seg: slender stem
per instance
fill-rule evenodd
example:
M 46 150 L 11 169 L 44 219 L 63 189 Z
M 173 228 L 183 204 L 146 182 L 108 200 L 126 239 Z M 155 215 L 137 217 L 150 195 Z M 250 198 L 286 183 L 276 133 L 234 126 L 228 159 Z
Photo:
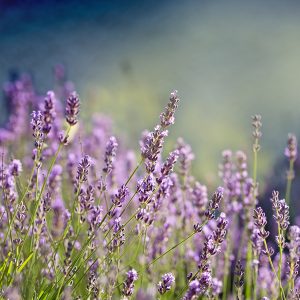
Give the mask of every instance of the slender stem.
M 230 234 L 227 234 L 226 243 L 227 244 L 227 248 L 225 254 L 224 274 L 223 277 L 223 287 L 222 300 L 226 300 L 227 298 L 228 281 L 230 262 L 231 244 L 231 236 Z M 229 231 L 227 232 L 229 233 Z
M 130 182 L 132 178 L 139 168 L 144 161 L 145 159 L 142 157 L 139 162 L 135 168 L 132 172 L 125 184 L 125 186 L 127 186 L 129 182 Z
M 146 226 L 144 234 L 143 250 L 143 256 L 145 256 L 146 245 L 147 233 L 147 226 Z M 146 268 L 145 267 L 143 268 L 142 266 L 143 270 L 143 271 L 141 275 L 141 289 L 143 285 L 143 276 Z
M 192 237 L 198 232 L 195 231 L 193 232 L 184 239 L 170 248 L 162 254 L 150 262 L 147 266 L 148 267 L 152 265 L 167 254 L 172 251 L 179 246 L 188 240 Z
M 288 280 L 287 286 L 288 286 L 287 290 L 288 292 L 292 289 L 293 291 L 294 287 L 294 272 L 295 266 L 294 261 L 291 257 L 290 260 L 291 258 L 290 264 L 290 268 Z
M 247 247 L 246 263 L 245 278 L 246 276 L 245 285 L 245 293 L 246 299 L 251 299 L 252 283 L 252 265 L 251 267 L 252 261 L 252 245 L 250 237 L 250 233 L 248 229 L 247 231 L 248 238 Z M 258 160 L 259 140 L 260 139 L 256 138 L 255 139 L 253 147 L 253 183 L 252 198 L 252 202 L 250 207 L 248 213 L 251 213 L 252 210 L 255 205 L 255 191 L 257 187 L 257 178 Z M 248 224 L 246 222 L 245 226 L 247 227 Z M 249 218 L 248 222 L 251 219 Z
M 253 280 L 253 300 L 256 300 L 257 298 L 257 289 L 256 291 L 257 286 L 258 270 L 258 265 L 256 264 L 254 265 Z M 254 260 L 258 261 L 257 251 L 254 250 Z
M 263 239 L 265 250 L 268 257 L 269 263 L 273 273 L 276 278 L 280 288 L 282 298 L 285 299 L 286 299 L 284 290 L 282 286 L 281 281 L 278 277 L 278 275 L 274 267 L 270 254 L 266 240 L 267 239 Z
M 285 198 L 287 205 L 290 205 L 290 201 L 291 187 L 293 179 L 294 160 L 290 160 L 289 165 L 289 170 L 287 176 L 287 180 L 286 191 Z
M 252 289 L 252 268 L 251 264 L 252 258 L 252 248 L 251 241 L 248 240 L 247 248 L 246 265 L 245 275 L 246 279 L 246 288 L 245 293 L 246 299 L 252 299 L 251 293 Z

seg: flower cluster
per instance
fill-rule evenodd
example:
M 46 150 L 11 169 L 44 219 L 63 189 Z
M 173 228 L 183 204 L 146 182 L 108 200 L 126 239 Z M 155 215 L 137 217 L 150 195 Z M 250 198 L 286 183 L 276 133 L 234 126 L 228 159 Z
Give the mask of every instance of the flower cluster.
M 122 291 L 123 295 L 127 296 L 131 296 L 133 294 L 134 288 L 134 282 L 137 281 L 138 277 L 136 270 L 132 269 L 129 271 L 128 271 L 126 275 L 127 275 L 126 279 L 123 284 L 123 289 Z
M 257 162 L 259 152 L 262 124 L 260 115 L 255 115 L 252 120 L 254 142 L 253 149 L 254 160 L 242 151 L 223 150 L 219 167 L 220 185 L 209 200 L 208 195 L 217 182 L 212 179 L 208 187 L 194 175 L 193 161 L 195 156 L 191 147 L 180 137 L 170 152 L 164 149 L 169 127 L 174 123 L 179 101 L 177 91 L 172 92 L 167 105 L 154 129 L 143 134 L 141 141 L 141 158 L 136 157 L 134 149 L 129 149 L 122 137 L 115 138 L 111 119 L 98 114 L 92 118 L 92 127 L 87 131 L 79 120 L 79 97 L 65 75 L 64 69 L 60 66 L 55 69 L 57 88 L 41 96 L 35 90 L 31 80 L 25 76 L 6 85 L 4 94 L 11 107 L 11 115 L 0 131 L 1 158 L 0 173 L 0 298 L 11 299 L 157 299 L 230 299 L 236 296 L 240 299 L 299 299 L 300 281 L 299 273 L 300 257 L 300 228 L 296 210 L 290 215 L 289 200 L 294 176 L 287 176 L 286 200 L 280 199 L 277 191 L 272 192 L 271 203 L 267 208 L 259 194 L 257 177 L 249 166 L 249 161 Z M 290 174 L 294 174 L 297 156 L 297 142 L 294 135 L 290 135 L 285 153 L 290 163 Z M 273 209 L 273 222 L 267 218 Z
M 171 273 L 167 273 L 163 275 L 162 274 L 161 280 L 158 284 L 158 292 L 162 295 L 171 289 L 172 286 L 175 282 L 175 278 L 173 274 Z
M 80 105 L 80 101 L 78 96 L 76 92 L 72 92 L 67 100 L 66 111 L 66 120 L 69 125 L 72 126 L 76 125 L 78 121 L 78 117 Z

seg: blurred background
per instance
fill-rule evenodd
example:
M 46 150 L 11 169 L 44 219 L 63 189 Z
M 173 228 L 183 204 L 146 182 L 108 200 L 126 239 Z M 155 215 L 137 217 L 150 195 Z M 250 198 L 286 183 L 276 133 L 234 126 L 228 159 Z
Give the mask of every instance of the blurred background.
M 196 173 L 204 180 L 214 180 L 217 176 L 218 163 L 221 159 L 221 150 L 229 148 L 233 150 L 242 149 L 251 155 L 251 114 L 260 113 L 263 119 L 263 135 L 259 174 L 264 177 L 272 171 L 276 158 L 283 157 L 288 131 L 299 135 L 300 123 L 300 2 L 295 0 L 279 1 L 211 1 L 190 0 L 142 1 L 124 0 L 56 1 L 0 0 L 0 82 L 7 81 L 11 72 L 27 72 L 32 75 L 39 92 L 43 94 L 53 87 L 53 67 L 58 63 L 64 64 L 68 72 L 68 78 L 73 81 L 82 99 L 84 118 L 88 119 L 92 112 L 100 112 L 113 117 L 116 131 L 127 139 L 132 147 L 138 149 L 138 139 L 142 130 L 153 127 L 157 122 L 160 112 L 167 103 L 169 94 L 173 89 L 177 89 L 181 99 L 180 105 L 167 147 L 171 149 L 177 137 L 181 136 L 192 145 L 196 156 Z

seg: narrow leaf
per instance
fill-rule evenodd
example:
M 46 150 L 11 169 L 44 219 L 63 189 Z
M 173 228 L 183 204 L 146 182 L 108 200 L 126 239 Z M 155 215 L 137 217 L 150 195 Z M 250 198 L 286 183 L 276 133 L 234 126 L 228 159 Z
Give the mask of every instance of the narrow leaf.
M 18 273 L 20 273 L 31 259 L 34 253 L 32 252 L 22 264 L 17 270 Z

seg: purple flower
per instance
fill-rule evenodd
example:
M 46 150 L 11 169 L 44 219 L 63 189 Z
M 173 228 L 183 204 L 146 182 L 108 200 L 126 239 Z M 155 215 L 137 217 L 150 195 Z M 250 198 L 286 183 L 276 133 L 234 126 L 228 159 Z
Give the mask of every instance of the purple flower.
M 149 133 L 145 136 L 141 142 L 141 151 L 142 157 L 146 159 L 146 168 L 148 173 L 151 173 L 155 171 L 156 164 L 162 148 L 163 147 L 164 139 L 168 134 L 168 130 L 162 130 L 161 126 L 157 125 L 154 129 L 154 131 Z
M 77 169 L 77 173 L 75 187 L 75 191 L 77 192 L 81 184 L 87 181 L 87 178 L 90 166 L 91 166 L 91 159 L 88 155 L 84 155 L 81 160 L 79 164 Z
M 180 172 L 182 176 L 187 176 L 187 175 L 191 168 L 191 164 L 195 157 L 191 147 L 189 144 L 185 143 L 185 141 L 181 138 L 180 137 L 177 141 L 177 148 L 179 151 L 179 158 L 180 168 Z
M 169 126 L 175 122 L 175 118 L 174 116 L 175 112 L 178 107 L 178 103 L 180 99 L 178 98 L 177 94 L 177 90 L 176 90 L 171 93 L 170 98 L 168 104 L 163 113 L 161 113 L 160 118 L 161 121 L 160 124 L 163 128 L 165 128 Z
M 276 237 L 276 241 L 279 247 L 284 247 L 285 242 L 284 232 L 287 228 L 289 225 L 289 208 L 284 199 L 280 200 L 279 199 L 279 192 L 277 191 L 273 191 L 272 194 L 271 203 L 272 201 L 272 207 L 274 214 L 273 216 L 278 225 L 280 229 L 280 234 Z
M 114 252 L 119 248 L 125 243 L 125 237 L 124 228 L 122 224 L 121 223 L 121 217 L 116 217 L 113 221 L 113 238 L 111 243 L 109 246 L 109 250 L 112 252 Z
M 235 280 L 234 283 L 236 288 L 238 289 L 243 287 L 244 283 L 244 270 L 240 260 L 238 260 L 235 267 L 235 273 L 234 271 L 235 276 Z
M 221 201 L 223 197 L 224 190 L 222 187 L 218 187 L 216 191 L 213 195 L 211 200 L 209 202 L 208 208 L 205 213 L 205 216 L 209 219 L 213 219 L 214 217 L 214 211 L 218 209 Z
M 181 299 L 184 300 L 190 300 L 194 299 L 194 296 L 199 296 L 201 292 L 201 289 L 199 280 L 195 279 L 189 283 L 189 287 L 187 292 L 183 298 Z
M 129 188 L 124 185 L 122 185 L 119 189 L 117 193 L 112 197 L 112 201 L 115 206 L 117 207 L 121 207 L 126 198 L 129 194 Z
M 155 183 L 154 179 L 152 175 L 148 175 L 146 179 L 145 180 L 143 179 L 139 181 L 137 187 L 139 198 L 139 202 L 141 202 L 142 203 L 150 200 L 149 198 L 155 187 Z
M 14 159 L 10 164 L 8 168 L 9 170 L 9 174 L 13 176 L 18 177 L 22 171 L 22 164 L 20 160 Z
M 209 235 L 206 238 L 202 252 L 200 256 L 200 262 L 198 266 L 200 270 L 205 271 L 209 270 L 209 259 L 216 254 L 221 251 L 221 245 L 225 239 L 227 231 L 226 230 L 228 225 L 228 221 L 225 214 L 223 213 L 222 212 L 217 220 L 217 226 L 215 230 Z
M 254 214 L 253 217 L 255 226 L 257 227 L 259 231 L 259 235 L 262 239 L 266 239 L 269 235 L 269 231 L 267 231 L 266 232 L 265 227 L 267 223 L 267 220 L 265 214 L 262 209 L 263 208 L 259 207 L 258 208 L 254 210 Z
M 215 297 L 217 297 L 222 291 L 223 282 L 216 278 L 213 278 L 211 283 L 211 287 L 212 295 Z
M 68 98 L 67 100 L 66 109 L 66 120 L 69 125 L 72 126 L 76 125 L 78 121 L 78 117 L 80 105 L 80 101 L 78 96 L 76 92 L 72 92 Z
M 295 135 L 293 134 L 289 134 L 288 136 L 287 147 L 285 149 L 285 156 L 291 161 L 295 161 L 297 157 L 297 139 Z
M 198 182 L 196 182 L 194 187 L 192 191 L 192 200 L 194 207 L 196 207 L 198 211 L 199 216 L 202 216 L 204 213 L 205 212 L 208 201 L 207 190 L 206 186 L 202 185 Z
M 158 291 L 161 295 L 165 293 L 170 290 L 175 281 L 175 278 L 173 274 L 171 273 L 167 273 L 163 275 L 162 274 L 161 280 L 158 284 Z
M 61 176 L 63 172 L 62 166 L 58 164 L 57 164 L 55 165 L 54 165 L 51 172 L 49 176 L 48 183 L 49 190 L 51 190 L 51 192 L 56 193 L 59 191 L 61 182 Z
M 41 149 L 44 137 L 43 130 L 44 123 L 43 120 L 43 116 L 41 112 L 39 111 L 33 111 L 31 117 L 32 115 L 31 124 L 33 132 L 33 136 L 35 139 L 35 146 L 37 149 Z
M 94 202 L 95 199 L 94 194 L 94 189 L 92 185 L 89 185 L 84 192 L 84 189 L 80 194 L 80 201 L 79 199 L 81 209 L 86 212 L 92 209 Z
M 159 178 L 157 178 L 157 183 L 159 184 L 167 177 L 168 177 L 173 170 L 173 168 L 179 156 L 179 152 L 178 150 L 174 150 L 174 151 L 170 153 L 167 159 L 162 166 L 160 172 L 161 174 Z
M 55 101 L 56 103 L 55 95 L 53 91 L 49 91 L 44 101 L 44 106 L 43 115 L 44 121 L 43 132 L 47 135 L 50 131 L 52 127 L 52 124 L 55 118 Z
M 212 280 L 211 273 L 206 271 L 202 273 L 200 278 L 199 280 L 201 292 L 202 293 L 206 292 L 209 287 L 211 286 Z
M 132 269 L 126 273 L 127 277 L 123 284 L 123 288 L 122 293 L 124 296 L 131 296 L 133 294 L 134 290 L 134 282 L 137 281 L 138 277 L 136 270 Z
M 65 210 L 64 204 L 62 200 L 58 198 L 54 203 L 52 207 L 54 213 L 51 232 L 54 238 L 56 238 L 60 237 L 67 225 L 67 222 L 70 216 L 66 209 Z
M 106 145 L 105 156 L 104 160 L 105 164 L 105 166 L 102 171 L 108 174 L 111 173 L 111 172 L 113 168 L 113 163 L 115 159 L 117 149 L 118 145 L 116 138 L 113 135 L 109 140 Z

